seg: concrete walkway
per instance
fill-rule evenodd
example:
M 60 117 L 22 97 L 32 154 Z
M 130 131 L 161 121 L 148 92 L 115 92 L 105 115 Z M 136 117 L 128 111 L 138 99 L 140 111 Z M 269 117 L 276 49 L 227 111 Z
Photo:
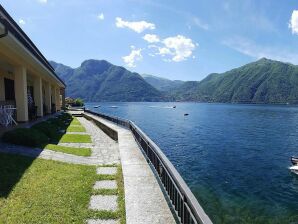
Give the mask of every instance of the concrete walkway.
M 126 222 L 129 224 L 158 224 L 156 223 L 165 224 L 163 223 L 169 224 L 176 223 L 171 212 L 158 183 L 152 171 L 145 158 L 141 152 L 130 131 L 114 124 L 108 121 L 88 113 L 84 113 L 118 132 L 118 137 L 119 149 L 123 173 L 125 194 L 126 218 Z

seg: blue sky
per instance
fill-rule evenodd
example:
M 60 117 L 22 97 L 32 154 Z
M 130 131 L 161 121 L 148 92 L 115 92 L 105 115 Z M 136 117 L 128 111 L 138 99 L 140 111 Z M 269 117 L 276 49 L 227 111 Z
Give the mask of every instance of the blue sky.
M 19 24 L 48 59 L 74 67 L 78 67 L 85 59 L 105 59 L 114 64 L 124 66 L 130 70 L 140 73 L 146 73 L 172 79 L 191 80 L 201 80 L 209 74 L 215 72 L 223 72 L 264 57 L 298 64 L 298 10 L 298 0 L 198 0 L 194 1 L 156 0 L 62 0 L 2 0 L 1 4 Z

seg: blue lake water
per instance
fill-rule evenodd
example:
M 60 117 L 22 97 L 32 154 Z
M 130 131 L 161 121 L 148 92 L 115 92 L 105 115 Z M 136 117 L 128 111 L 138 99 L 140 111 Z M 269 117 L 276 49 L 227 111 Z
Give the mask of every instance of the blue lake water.
M 129 119 L 133 121 L 145 131 L 152 140 L 156 142 L 180 173 L 214 223 L 298 223 L 298 176 L 289 172 L 290 163 L 289 159 L 291 155 L 298 155 L 298 107 L 290 106 L 246 105 L 220 104 L 186 103 L 86 103 L 87 108 L 96 111 Z M 93 105 L 102 105 L 96 110 Z M 186 118 L 183 113 L 190 113 Z M 111 108 L 112 104 L 119 108 Z M 176 105 L 175 109 L 170 107 Z

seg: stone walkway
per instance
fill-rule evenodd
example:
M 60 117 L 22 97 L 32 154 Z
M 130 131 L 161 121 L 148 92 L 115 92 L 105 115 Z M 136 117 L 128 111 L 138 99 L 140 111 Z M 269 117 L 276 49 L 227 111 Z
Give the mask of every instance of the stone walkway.
M 84 113 L 88 116 L 99 121 L 112 129 L 116 130 L 118 134 L 118 141 L 124 181 L 126 216 L 126 223 L 131 224 L 172 224 L 176 223 L 159 185 L 152 171 L 145 158 L 134 139 L 132 133 L 128 130 L 101 118 L 88 113 Z
M 120 157 L 119 153 L 118 144 L 112 139 L 108 136 L 99 128 L 93 123 L 84 118 L 80 117 L 77 118 L 86 129 L 87 133 L 91 135 L 92 143 L 93 141 L 92 153 L 91 157 L 101 158 L 99 159 L 105 164 L 119 164 L 120 162 Z
M 117 199 L 118 201 L 118 199 L 117 195 L 110 195 L 94 194 L 96 195 L 92 195 L 90 201 L 89 205 L 89 209 L 97 211 L 110 211 L 115 212 L 119 209 Z M 96 181 L 93 187 L 94 190 L 99 190 L 116 189 L 118 188 L 116 180 L 99 180 L 101 181 Z M 98 175 L 116 175 L 117 173 L 117 167 L 98 167 L 96 171 Z M 119 220 L 113 220 L 89 219 L 88 221 L 87 219 L 87 224 L 120 224 Z

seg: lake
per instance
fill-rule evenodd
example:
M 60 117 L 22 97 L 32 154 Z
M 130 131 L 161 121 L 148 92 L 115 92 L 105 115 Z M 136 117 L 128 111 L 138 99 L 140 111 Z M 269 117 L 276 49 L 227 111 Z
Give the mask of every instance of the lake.
M 214 223 L 298 223 L 298 176 L 289 172 L 290 156 L 298 154 L 298 107 L 292 106 L 248 105 L 222 104 L 188 103 L 104 103 L 87 103 L 86 107 L 94 111 L 114 115 L 134 121 L 151 139 L 157 143 L 182 176 Z M 102 105 L 96 110 L 93 105 Z M 190 116 L 183 116 L 186 112 Z M 119 108 L 111 108 L 112 105 Z M 176 104 L 176 108 L 171 107 Z

